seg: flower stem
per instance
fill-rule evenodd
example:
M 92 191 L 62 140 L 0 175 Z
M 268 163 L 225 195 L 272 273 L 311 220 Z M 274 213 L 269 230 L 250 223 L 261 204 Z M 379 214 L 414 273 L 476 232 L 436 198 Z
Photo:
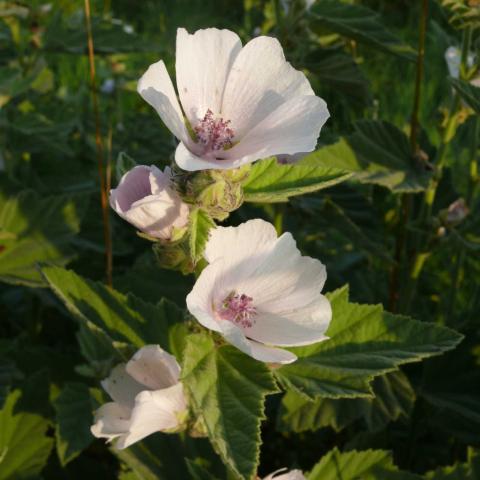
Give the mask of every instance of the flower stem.
M 95 138 L 97 157 L 98 174 L 100 182 L 100 197 L 102 213 L 103 226 L 105 250 L 106 283 L 111 286 L 112 284 L 112 250 L 109 219 L 109 215 L 105 174 L 104 176 L 103 157 L 104 153 L 103 144 L 101 133 L 100 120 L 97 95 L 93 36 L 91 24 L 90 1 L 85 0 L 84 6 L 86 27 L 91 89 L 93 107 L 95 119 Z

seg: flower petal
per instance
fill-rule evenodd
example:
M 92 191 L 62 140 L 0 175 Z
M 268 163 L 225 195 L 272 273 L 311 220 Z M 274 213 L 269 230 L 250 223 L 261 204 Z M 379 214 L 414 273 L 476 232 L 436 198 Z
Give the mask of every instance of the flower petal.
M 263 479 L 264 480 L 306 480 L 306 478 L 301 470 L 294 470 L 278 475 L 276 474 L 283 472 L 288 469 L 284 468 L 283 468 L 274 472 Z
M 321 128 L 329 117 L 329 113 L 325 101 L 317 96 L 300 96 L 286 101 L 245 135 L 234 147 L 226 152 L 229 159 L 235 159 L 237 166 L 275 155 L 291 155 L 301 152 L 310 152 L 315 148 Z
M 157 390 L 167 388 L 179 382 L 180 367 L 175 357 L 162 349 L 157 345 L 147 345 L 138 350 L 126 366 L 126 372 L 137 381 L 152 390 Z
M 259 361 L 270 363 L 286 364 L 294 362 L 297 358 L 296 355 L 286 350 L 272 347 L 247 339 L 241 329 L 228 320 L 219 322 L 222 334 L 227 341 L 243 352 Z
M 101 384 L 104 389 L 114 401 L 124 407 L 133 408 L 136 395 L 146 388 L 145 386 L 139 383 L 127 373 L 125 364 L 119 364 L 111 371 L 110 376 L 102 381 Z
M 320 295 L 315 301 L 308 305 L 290 312 L 281 314 L 273 313 L 260 313 L 256 316 L 254 324 L 248 329 L 247 333 L 250 338 L 259 342 L 282 346 L 303 346 L 329 339 L 325 334 L 331 320 L 332 314 L 330 303 L 326 297 Z
M 186 403 L 182 384 L 179 383 L 169 388 L 155 391 L 144 391 L 138 394 L 135 400 L 135 405 L 132 412 L 130 427 L 128 433 L 120 437 L 115 446 L 119 449 L 123 449 L 155 432 L 171 430 L 179 426 L 179 414 L 183 413 L 186 409 Z
M 282 48 L 278 40 L 270 37 L 260 36 L 248 42 L 238 55 L 232 67 L 226 84 L 221 113 L 225 119 L 230 120 L 237 139 L 239 139 L 280 106 L 286 100 L 297 96 L 314 95 L 309 83 L 304 74 L 294 69 L 285 59 Z
M 138 82 L 137 90 L 144 100 L 148 102 L 157 112 L 169 130 L 181 141 L 188 142 L 190 138 L 185 125 L 182 112 L 171 80 L 166 69 L 164 62 L 160 60 L 150 66 Z
M 105 438 L 111 440 L 129 431 L 131 410 L 124 407 L 116 403 L 111 402 L 103 405 L 96 411 L 94 420 L 95 424 L 91 426 L 91 433 L 98 438 Z
M 203 118 L 208 109 L 218 115 L 221 111 L 221 106 L 226 80 L 235 59 L 241 49 L 241 42 L 237 34 L 228 30 L 221 30 L 214 28 L 196 31 L 194 34 L 190 34 L 184 29 L 180 27 L 177 31 L 176 50 L 176 73 L 177 85 L 181 102 L 186 115 L 193 127 Z
M 175 153 L 175 160 L 178 166 L 184 170 L 189 171 L 195 171 L 209 169 L 227 169 L 234 168 L 234 161 L 228 160 L 216 160 L 200 157 L 194 154 L 184 143 L 180 142 L 177 147 Z
M 129 210 L 134 202 L 143 198 L 151 194 L 150 175 L 151 170 L 150 167 L 143 165 L 137 165 L 123 175 L 116 189 L 112 189 L 110 193 L 110 205 L 121 217 L 128 210 Z

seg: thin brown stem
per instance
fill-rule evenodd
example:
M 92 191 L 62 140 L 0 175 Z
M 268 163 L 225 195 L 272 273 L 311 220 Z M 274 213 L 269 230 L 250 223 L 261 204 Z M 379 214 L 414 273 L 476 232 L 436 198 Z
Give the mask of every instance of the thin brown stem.
M 86 27 L 91 89 L 93 107 L 95 119 L 95 138 L 97 157 L 98 172 L 100 183 L 100 196 L 102 213 L 104 236 L 105 251 L 106 271 L 106 281 L 108 285 L 112 285 L 111 262 L 112 255 L 111 246 L 111 241 L 109 221 L 109 214 L 107 196 L 106 183 L 104 174 L 103 159 L 104 152 L 101 132 L 96 83 L 94 48 L 91 20 L 90 1 L 85 0 L 84 6 Z

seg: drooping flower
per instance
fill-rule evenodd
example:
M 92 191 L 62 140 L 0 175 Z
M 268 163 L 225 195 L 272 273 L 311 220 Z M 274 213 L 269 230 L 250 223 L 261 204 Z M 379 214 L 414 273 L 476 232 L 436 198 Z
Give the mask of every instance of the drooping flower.
M 307 79 L 303 73 L 294 69 L 285 59 L 280 43 L 274 38 L 262 36 L 253 39 L 243 47 L 239 38 L 233 31 L 210 28 L 190 34 L 181 27 L 177 30 L 176 53 L 176 80 L 181 106 L 163 60 L 151 65 L 138 83 L 138 92 L 158 113 L 165 124 L 180 142 L 175 153 L 176 163 L 185 170 L 192 171 L 207 169 L 231 169 L 253 161 L 275 155 L 312 151 L 315 147 L 321 128 L 329 116 L 326 103 L 315 95 Z
M 326 269 L 320 261 L 301 255 L 291 234 L 286 232 L 278 238 L 275 229 L 270 223 L 258 219 L 248 221 L 236 227 L 218 227 L 213 231 L 207 243 L 204 255 L 209 264 L 201 273 L 186 301 L 190 313 L 205 327 L 218 332 L 229 342 L 257 360 L 273 363 L 291 363 L 297 358 L 293 353 L 277 347 L 300 346 L 326 340 L 325 334 L 332 315 L 330 303 L 320 292 L 326 280 Z
M 143 232 L 151 236 L 165 240 L 170 240 L 174 228 L 183 228 L 188 223 L 189 207 L 171 187 L 171 172 L 167 166 L 163 172 L 155 166 L 149 166 L 139 165 L 124 174 L 117 188 L 110 191 L 110 205 L 121 217 Z
M 279 480 L 306 480 L 306 478 L 303 474 L 301 470 L 292 470 L 288 472 L 284 473 L 280 472 L 285 472 L 286 468 L 284 468 L 274 472 L 263 479 L 264 480 L 274 480 L 272 479 Z M 282 473 L 278 475 L 277 476 L 278 473 Z
M 179 382 L 180 367 L 175 358 L 157 345 L 149 345 L 140 349 L 127 364 L 121 364 L 114 368 L 109 377 L 102 382 L 103 387 L 113 400 L 99 408 L 95 415 L 95 422 L 91 429 L 92 434 L 98 438 L 105 438 L 109 441 L 117 439 L 115 446 L 119 449 L 123 449 L 153 433 L 160 431 L 164 432 L 175 431 L 181 428 L 187 413 L 187 406 L 182 383 Z

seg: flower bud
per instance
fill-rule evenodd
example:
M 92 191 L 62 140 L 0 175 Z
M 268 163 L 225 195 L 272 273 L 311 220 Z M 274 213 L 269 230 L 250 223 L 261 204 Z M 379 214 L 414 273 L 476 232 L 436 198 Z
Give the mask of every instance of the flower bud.
M 166 240 L 171 240 L 175 230 L 183 229 L 188 223 L 189 208 L 187 204 L 183 202 L 178 194 L 171 186 L 171 175 L 170 170 L 167 166 L 163 172 L 152 164 L 151 168 L 140 164 L 124 174 L 118 186 L 110 192 L 110 204 L 117 214 L 150 237 Z

